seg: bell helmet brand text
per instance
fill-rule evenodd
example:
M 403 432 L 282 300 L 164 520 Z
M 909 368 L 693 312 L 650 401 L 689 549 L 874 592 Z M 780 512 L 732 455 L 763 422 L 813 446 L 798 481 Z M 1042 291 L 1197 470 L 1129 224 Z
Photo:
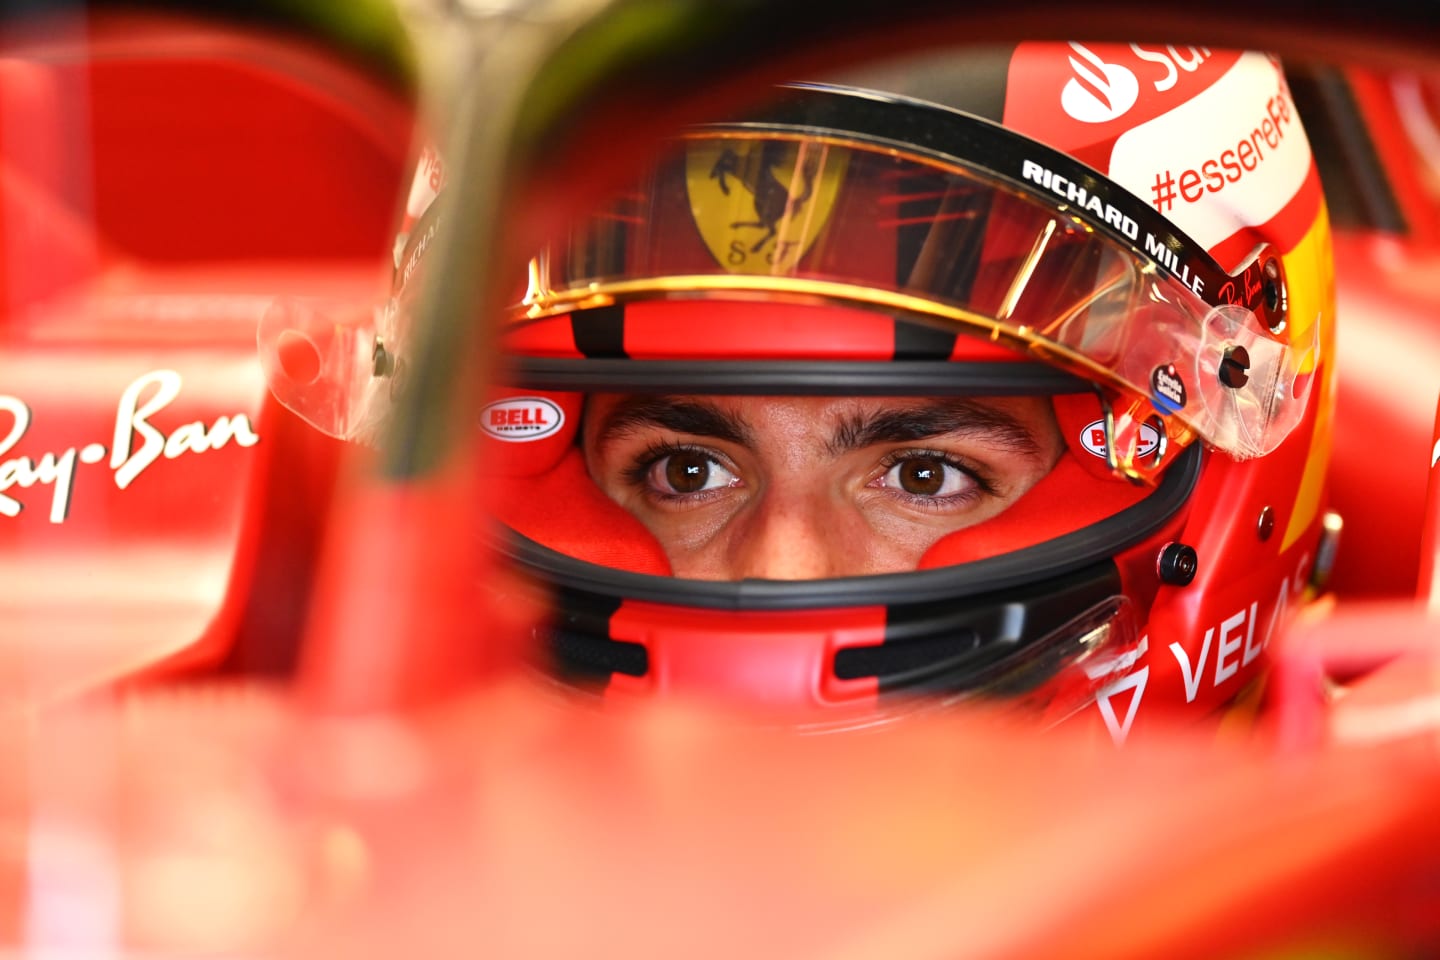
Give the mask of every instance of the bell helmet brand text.
M 1101 419 L 1086 425 L 1081 432 L 1080 439 L 1081 446 L 1088 452 L 1103 459 L 1108 457 L 1109 447 L 1105 426 L 1105 421 Z M 1141 423 L 1138 429 L 1138 443 L 1134 452 L 1136 457 L 1143 458 L 1149 456 L 1159 448 L 1161 443 L 1161 435 L 1158 429 L 1150 423 Z
M 495 402 L 485 407 L 481 414 L 480 425 L 485 432 L 496 439 L 509 442 L 526 442 L 550 436 L 557 432 L 564 424 L 564 414 L 561 408 L 550 400 L 540 397 L 518 397 Z

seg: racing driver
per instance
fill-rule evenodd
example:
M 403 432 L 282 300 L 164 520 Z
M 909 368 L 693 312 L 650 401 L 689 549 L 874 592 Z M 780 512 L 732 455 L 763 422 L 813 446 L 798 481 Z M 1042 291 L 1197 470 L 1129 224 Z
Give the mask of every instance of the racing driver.
M 1160 712 L 1212 718 L 1255 701 L 1271 643 L 1321 574 L 1331 545 L 1323 511 L 1334 309 L 1328 223 L 1314 162 L 1279 61 L 1259 52 L 1137 44 L 1025 43 L 880 65 L 837 82 L 784 84 L 747 113 L 685 129 L 646 173 L 537 256 L 503 334 L 508 377 L 477 417 L 486 466 L 511 495 L 494 496 L 506 554 L 553 595 L 554 617 L 540 632 L 556 677 L 605 697 L 683 693 L 780 713 L 804 725 L 848 724 L 968 697 L 1015 697 L 1050 721 L 1085 713 L 1121 741 Z M 396 263 L 414 257 L 440 178 L 418 179 Z

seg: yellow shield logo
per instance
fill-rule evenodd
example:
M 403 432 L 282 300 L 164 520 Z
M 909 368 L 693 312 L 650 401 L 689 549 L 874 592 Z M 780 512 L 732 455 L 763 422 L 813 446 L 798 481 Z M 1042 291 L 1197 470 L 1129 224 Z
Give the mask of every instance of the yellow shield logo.
M 833 209 L 848 160 L 848 150 L 819 143 L 762 139 L 746 140 L 699 140 L 688 145 L 686 159 L 687 191 L 693 219 L 714 259 L 729 272 L 752 274 L 789 274 L 815 243 Z

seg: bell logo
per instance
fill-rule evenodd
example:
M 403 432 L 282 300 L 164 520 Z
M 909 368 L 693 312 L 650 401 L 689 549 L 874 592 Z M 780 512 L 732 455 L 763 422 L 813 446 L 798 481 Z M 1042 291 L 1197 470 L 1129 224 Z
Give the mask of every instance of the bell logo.
M 543 438 L 555 434 L 564 424 L 564 411 L 554 402 L 542 397 L 516 397 L 488 404 L 481 412 L 480 425 L 486 434 L 498 440 L 509 442 L 526 442 Z
M 1087 425 L 1081 431 L 1080 444 L 1089 453 L 1103 459 L 1108 458 L 1108 445 L 1105 427 L 1105 422 L 1102 418 Z M 1161 435 L 1158 429 L 1149 422 L 1139 424 L 1138 441 L 1134 456 L 1142 459 L 1155 452 L 1161 443 Z
M 1105 62 L 1081 44 L 1072 42 L 1068 44 L 1078 57 L 1070 56 L 1069 61 L 1075 75 L 1068 80 L 1061 93 L 1061 104 L 1066 113 L 1074 119 L 1087 123 L 1103 123 L 1120 117 L 1136 103 L 1139 90 L 1138 80 L 1133 72 L 1124 66 Z

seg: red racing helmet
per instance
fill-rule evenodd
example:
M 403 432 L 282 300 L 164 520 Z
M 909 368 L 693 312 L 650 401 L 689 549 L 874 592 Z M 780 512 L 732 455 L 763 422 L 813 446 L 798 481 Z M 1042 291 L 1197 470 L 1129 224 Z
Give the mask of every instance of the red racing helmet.
M 1323 509 L 1329 422 L 1333 295 L 1327 218 L 1312 156 L 1278 61 L 1261 53 L 1133 45 L 1027 43 L 1003 50 L 892 63 L 838 83 L 791 83 L 743 115 L 685 129 L 643 176 L 537 256 L 504 327 L 505 377 L 477 419 L 502 551 L 550 596 L 553 615 L 536 630 L 547 675 L 604 698 L 678 693 L 750 705 L 808 725 L 850 724 L 975 697 L 1012 697 L 1051 721 L 1084 713 L 1123 740 L 1145 716 L 1175 708 L 1210 717 L 1258 696 L 1270 641 L 1324 569 L 1331 542 Z M 780 408 L 796 437 L 817 428 L 806 411 L 843 411 L 823 450 L 880 441 L 887 451 L 856 490 L 933 501 L 952 475 L 968 490 L 986 488 L 982 468 L 928 451 L 934 424 L 983 421 L 1003 446 L 1005 410 L 1040 410 L 1055 439 L 1041 471 L 1008 501 L 927 537 L 902 566 L 886 566 L 840 517 L 812 532 L 833 558 L 810 575 L 771 575 L 763 565 L 716 565 L 695 576 L 670 532 L 741 490 L 748 527 L 727 538 L 727 557 L 753 556 L 769 538 L 758 493 L 790 494 L 799 475 L 751 477 L 751 446 L 791 449 L 758 428 L 753 411 Z M 444 205 L 437 160 L 427 157 L 397 256 L 397 288 L 402 298 Z M 648 436 L 610 476 L 604 441 Z M 628 484 L 664 501 L 659 520 L 616 491 Z

